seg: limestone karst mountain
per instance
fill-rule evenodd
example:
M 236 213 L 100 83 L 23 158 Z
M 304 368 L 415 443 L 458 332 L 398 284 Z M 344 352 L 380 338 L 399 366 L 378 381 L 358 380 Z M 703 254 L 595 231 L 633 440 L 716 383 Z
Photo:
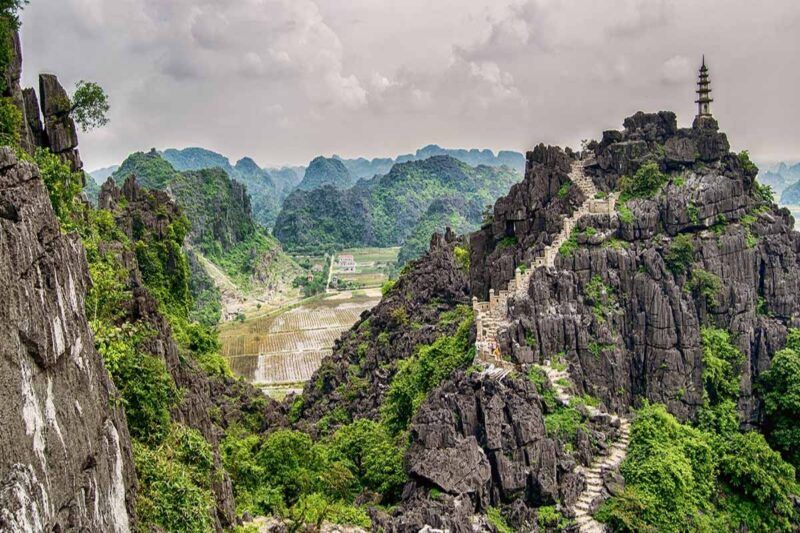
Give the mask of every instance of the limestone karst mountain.
M 19 88 L 19 40 L 0 39 L 0 64 L 9 56 L 0 108 L 12 120 L 0 122 L 0 407 L 0 531 L 235 531 L 259 526 L 272 531 L 581 531 L 797 531 L 800 520 L 798 393 L 800 386 L 800 236 L 790 215 L 755 178 L 758 171 L 746 152 L 735 154 L 711 114 L 706 66 L 698 90 L 699 115 L 690 127 L 679 128 L 673 112 L 637 113 L 579 151 L 541 144 L 526 154 L 524 179 L 501 167 L 471 167 L 445 154 L 394 165 L 388 173 L 343 190 L 320 188 L 332 210 L 369 215 L 348 229 L 335 217 L 323 230 L 396 242 L 481 213 L 472 233 L 434 232 L 427 251 L 382 288 L 383 300 L 343 334 L 301 393 L 276 402 L 232 375 L 219 353 L 218 332 L 192 313 L 197 293 L 211 291 L 208 283 L 193 287 L 186 244 L 250 265 L 257 261 L 247 244 L 263 235 L 253 220 L 248 192 L 221 167 L 178 171 L 155 152 L 131 157 L 100 190 L 97 209 L 84 202 L 77 135 L 67 94 L 53 75 L 41 76 L 40 94 Z M 14 27 L 14 11 L 0 5 L 0 37 Z M 265 178 L 252 161 L 244 159 L 232 171 Z M 313 190 L 296 196 L 316 201 Z M 484 212 L 487 195 L 498 199 Z
M 351 188 L 339 189 L 330 186 L 309 191 L 297 190 L 287 198 L 275 225 L 274 234 L 289 250 L 304 250 L 313 247 L 391 246 L 406 245 L 403 255 L 404 259 L 414 258 L 423 252 L 433 230 L 443 231 L 445 219 L 466 230 L 476 229 L 481 222 L 483 210 L 520 178 L 508 167 L 471 167 L 449 156 L 435 156 L 427 159 L 395 164 L 388 174 L 361 181 Z
M 782 514 L 754 513 L 743 519 L 731 505 L 754 494 L 731 480 L 734 456 L 746 452 L 729 444 L 748 440 L 748 453 L 771 453 L 761 435 L 722 428 L 720 416 L 734 421 L 734 428 L 762 428 L 777 450 L 782 446 L 763 414 L 764 385 L 769 363 L 792 335 L 800 303 L 796 296 L 798 234 L 791 230 L 793 221 L 754 179 L 757 171 L 745 155 L 732 154 L 713 117 L 700 117 L 691 128 L 678 128 L 673 113 L 629 116 L 622 131 L 608 131 L 581 153 L 541 145 L 528 154 L 526 178 L 495 204 L 491 219 L 473 235 L 434 237 L 429 253 L 414 263 L 384 299 L 337 347 L 306 388 L 298 408 L 299 426 L 313 433 L 327 433 L 331 412 L 344 421 L 368 416 L 410 433 L 411 444 L 406 457 L 409 479 L 399 509 L 374 519 L 388 530 L 435 528 L 465 531 L 499 515 L 515 530 L 558 529 L 575 520 L 588 532 L 599 526 L 592 514 L 617 527 L 668 527 L 668 523 L 697 524 L 702 518 L 688 500 L 718 492 L 730 495 L 720 500 L 700 500 L 718 528 L 784 528 L 797 520 L 790 504 L 795 470 L 785 464 L 771 471 L 788 485 L 773 496 L 784 503 Z M 502 294 L 523 273 L 526 289 L 503 294 L 488 362 L 466 353 L 476 334 L 456 327 L 472 303 Z M 675 498 L 681 508 L 673 508 L 656 481 L 638 475 L 644 468 L 661 475 L 657 455 L 668 452 L 672 461 L 687 461 L 691 454 L 682 447 L 691 434 L 696 446 L 719 447 L 704 463 L 694 462 L 678 475 L 688 484 Z M 581 209 L 590 199 L 573 176 L 576 164 L 590 181 L 600 204 L 614 194 L 613 212 Z M 688 480 L 713 464 L 722 470 L 708 491 Z M 629 440 L 626 425 L 606 411 L 633 418 Z M 574 213 L 583 213 L 564 237 L 564 224 Z M 626 515 L 628 504 L 655 515 Z M 658 452 L 648 433 L 662 435 Z M 494 366 L 514 369 L 496 373 Z

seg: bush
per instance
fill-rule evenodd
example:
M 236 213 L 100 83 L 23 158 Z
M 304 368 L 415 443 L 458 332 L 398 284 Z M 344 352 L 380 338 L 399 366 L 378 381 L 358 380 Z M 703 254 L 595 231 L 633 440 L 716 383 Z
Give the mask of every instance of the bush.
M 782 452 L 788 461 L 800 468 L 800 330 L 792 329 L 789 334 L 789 340 L 786 348 L 780 351 L 774 356 L 770 370 L 763 375 L 764 397 L 764 406 L 766 414 L 766 433 L 771 443 Z
M 624 202 L 632 198 L 648 198 L 656 194 L 667 181 L 669 178 L 666 174 L 662 173 L 658 164 L 654 162 L 649 162 L 642 165 L 632 177 L 624 176 L 620 179 L 619 190 L 621 191 L 620 200 Z
M 634 220 L 634 216 L 632 211 L 625 202 L 620 200 L 617 205 L 618 216 L 620 221 L 624 224 L 633 224 Z
M 497 507 L 488 507 L 486 515 L 488 520 L 496 533 L 513 533 L 514 530 L 510 527 L 500 511 Z
M 176 425 L 163 445 L 151 449 L 137 441 L 133 441 L 134 460 L 139 483 L 136 507 L 142 531 L 157 526 L 169 531 L 204 532 L 213 529 L 212 516 L 214 509 L 214 500 L 210 485 L 213 466 L 213 458 L 210 446 L 196 430 Z
M 81 192 L 83 177 L 81 173 L 72 171 L 71 167 L 47 149 L 37 148 L 34 158 L 39 169 L 43 180 L 48 190 L 52 206 L 63 227 L 74 230 L 75 224 L 71 217 L 75 209 L 74 198 Z
M 730 452 L 724 454 L 720 463 L 720 477 L 738 492 L 757 503 L 764 510 L 760 513 L 760 524 L 751 524 L 752 530 L 791 531 L 795 513 L 792 496 L 797 494 L 798 488 L 795 479 L 795 471 L 793 467 L 782 460 L 780 454 L 771 449 L 762 435 L 756 432 L 733 435 L 729 447 Z
M 166 437 L 171 423 L 170 410 L 177 400 L 178 392 L 173 380 L 162 360 L 141 351 L 138 346 L 148 333 L 140 327 L 130 325 L 114 326 L 104 322 L 92 322 L 97 351 L 101 354 L 122 398 L 126 413 L 130 432 L 133 437 L 151 445 L 158 444 Z
M 718 304 L 717 299 L 718 294 L 722 287 L 721 279 L 714 274 L 701 269 L 695 269 L 692 273 L 689 285 L 690 290 L 696 295 L 704 298 L 706 305 L 712 308 Z
M 715 405 L 725 400 L 737 400 L 740 388 L 740 373 L 745 357 L 737 347 L 732 344 L 729 333 L 723 330 L 707 327 L 701 330 L 701 337 L 703 348 L 703 377 L 705 393 L 710 404 Z
M 398 370 L 391 382 L 382 407 L 382 415 L 391 432 L 397 433 L 404 430 L 429 391 L 438 385 L 458 368 L 464 368 L 470 364 L 474 358 L 474 346 L 469 341 L 470 331 L 474 320 L 472 310 L 463 305 L 457 308 L 461 314 L 461 321 L 454 336 L 443 335 L 431 344 L 421 346 L 415 355 L 398 363 Z
M 469 272 L 470 266 L 470 252 L 468 248 L 456 245 L 454 248 L 454 253 L 456 262 L 461 269 L 466 272 Z
M 688 530 L 701 512 L 707 510 L 714 485 L 715 458 L 713 448 L 707 435 L 693 428 L 680 424 L 661 405 L 647 405 L 638 412 L 632 427 L 628 456 L 621 469 L 628 488 L 636 491 L 634 502 L 629 496 L 626 501 L 615 498 L 610 504 L 610 509 L 624 510 L 632 508 L 647 507 L 642 517 L 644 523 L 661 531 L 675 531 L 678 525 L 682 525 Z M 609 519 L 627 522 L 626 516 L 613 514 Z
M 395 500 L 399 497 L 406 479 L 403 463 L 404 449 L 397 444 L 387 428 L 377 422 L 366 419 L 360 419 L 337 430 L 330 442 L 331 457 L 344 462 L 364 487 L 383 495 L 388 500 Z
M 689 234 L 680 234 L 673 239 L 665 256 L 665 262 L 669 270 L 674 274 L 679 275 L 685 273 L 694 259 L 694 248 L 692 238 Z
M 392 290 L 396 283 L 396 280 L 389 279 L 384 282 L 381 287 L 381 291 L 382 297 L 386 295 Z
M 563 199 L 567 198 L 569 194 L 572 184 L 571 182 L 565 182 L 565 183 L 561 185 L 559 189 L 557 194 L 558 198 Z

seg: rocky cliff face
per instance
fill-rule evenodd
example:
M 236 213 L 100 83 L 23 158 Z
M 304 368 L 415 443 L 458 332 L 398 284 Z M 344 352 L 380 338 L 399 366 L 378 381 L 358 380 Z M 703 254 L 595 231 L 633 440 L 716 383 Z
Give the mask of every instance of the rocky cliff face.
M 182 392 L 181 399 L 172 412 L 172 420 L 198 430 L 211 445 L 214 451 L 215 475 L 212 485 L 217 504 L 215 525 L 218 530 L 232 525 L 235 520 L 235 505 L 230 479 L 220 465 L 219 444 L 224 434 L 224 428 L 240 419 L 246 413 L 263 413 L 266 400 L 261 393 L 244 382 L 220 375 L 209 375 L 200 368 L 196 361 L 182 353 L 174 338 L 171 326 L 159 310 L 158 303 L 146 287 L 135 254 L 120 250 L 121 258 L 129 272 L 129 282 L 134 296 L 128 303 L 120 320 L 149 326 L 153 334 L 139 344 L 139 349 L 164 361 L 175 384 Z M 118 227 L 134 242 L 149 234 L 160 240 L 170 231 L 170 227 L 181 215 L 181 211 L 165 192 L 142 189 L 137 185 L 135 177 L 129 176 L 119 189 L 110 178 L 103 186 L 99 198 L 99 206 L 112 212 Z M 180 264 L 179 258 L 175 257 L 166 264 Z M 181 275 L 167 272 L 168 278 Z M 220 413 L 212 420 L 212 412 Z M 275 421 L 280 421 L 280 415 L 276 414 Z
M 37 167 L 17 160 L 12 151 L 3 147 L 0 151 L 0 297 L 4 304 L 0 308 L 0 356 L 3 430 L 0 434 L 0 528 L 4 531 L 128 531 L 134 520 L 133 505 L 136 484 L 127 426 L 123 411 L 117 407 L 116 391 L 95 348 L 84 310 L 84 297 L 90 281 L 84 251 L 77 235 L 62 235 Z
M 680 419 L 694 419 L 704 402 L 702 328 L 711 327 L 728 331 L 747 358 L 742 370 L 738 413 L 742 429 L 757 427 L 763 419 L 755 385 L 775 352 L 784 345 L 788 327 L 798 327 L 800 239 L 787 210 L 777 208 L 754 180 L 757 170 L 745 156 L 730 153 L 728 141 L 712 118 L 697 119 L 691 128 L 679 128 L 672 112 L 629 116 L 622 131 L 607 131 L 581 154 L 542 145 L 527 154 L 526 178 L 495 204 L 491 219 L 464 240 L 435 238 L 429 254 L 413 264 L 394 289 L 336 348 L 306 389 L 306 400 L 299 424 L 304 427 L 341 406 L 353 416 L 378 417 L 399 360 L 407 359 L 417 345 L 445 331 L 429 330 L 443 310 L 463 300 L 466 292 L 483 300 L 491 289 L 504 289 L 518 268 L 527 268 L 559 234 L 563 223 L 586 199 L 568 176 L 578 161 L 601 195 L 623 192 L 615 212 L 583 215 L 551 267 L 534 269 L 528 291 L 509 298 L 509 324 L 499 332 L 500 351 L 522 372 L 555 359 L 562 361 L 576 394 L 599 399 L 600 411 L 578 411 L 582 427 L 569 445 L 545 429 L 542 418 L 559 412 L 546 401 L 547 387 L 535 387 L 520 373 L 500 379 L 473 370 L 458 371 L 427 396 L 412 421 L 406 462 L 409 479 L 401 504 L 390 517 L 377 512 L 373 519 L 388 531 L 415 531 L 426 526 L 464 532 L 484 526 L 488 507 L 500 507 L 513 528 L 536 531 L 537 507 L 554 504 L 568 507 L 590 482 L 579 470 L 620 437 L 619 419 L 605 415 L 605 410 L 625 413 L 647 401 L 663 403 Z M 646 165 L 661 180 L 648 195 L 626 194 L 633 176 Z M 468 280 L 455 262 L 455 243 L 471 249 Z M 608 471 L 596 491 L 613 494 L 621 488 L 620 475 Z M 402 306 L 414 328 L 391 321 L 399 293 L 406 295 Z M 351 367 L 370 369 L 356 396 L 346 393 L 356 383 Z M 388 351 L 376 339 L 399 335 Z M 434 297 L 441 307 L 426 305 Z

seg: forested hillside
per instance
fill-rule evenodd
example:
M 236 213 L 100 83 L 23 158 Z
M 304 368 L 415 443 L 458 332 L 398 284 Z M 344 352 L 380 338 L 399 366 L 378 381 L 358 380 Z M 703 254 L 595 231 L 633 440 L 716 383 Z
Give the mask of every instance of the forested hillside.
M 274 233 L 287 249 L 300 250 L 319 245 L 334 247 L 363 246 L 388 246 L 403 245 L 408 237 L 414 235 L 403 254 L 405 258 L 417 257 L 425 248 L 430 237 L 429 229 L 445 230 L 439 224 L 451 220 L 462 230 L 473 229 L 480 225 L 482 211 L 519 179 L 519 175 L 505 167 L 471 167 L 448 156 L 437 156 L 425 160 L 396 164 L 388 174 L 360 182 L 352 188 L 341 190 L 330 187 L 308 191 L 296 191 L 287 198 L 276 223 Z

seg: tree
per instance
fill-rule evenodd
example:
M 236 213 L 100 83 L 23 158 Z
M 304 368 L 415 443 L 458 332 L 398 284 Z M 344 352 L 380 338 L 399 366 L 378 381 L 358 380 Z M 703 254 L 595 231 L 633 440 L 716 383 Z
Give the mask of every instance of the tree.
M 86 132 L 99 127 L 105 126 L 108 122 L 107 113 L 110 108 L 108 101 L 108 97 L 102 87 L 95 83 L 82 80 L 76 84 L 76 88 L 69 111 L 76 123 L 80 125 L 82 131 Z
M 790 330 L 786 348 L 778 352 L 773 359 L 772 366 L 769 371 L 765 373 L 764 380 L 765 389 L 764 404 L 767 417 L 767 425 L 766 432 L 772 444 L 782 452 L 786 458 L 796 466 L 800 466 L 800 352 L 797 348 L 800 343 L 800 332 L 796 330 Z

